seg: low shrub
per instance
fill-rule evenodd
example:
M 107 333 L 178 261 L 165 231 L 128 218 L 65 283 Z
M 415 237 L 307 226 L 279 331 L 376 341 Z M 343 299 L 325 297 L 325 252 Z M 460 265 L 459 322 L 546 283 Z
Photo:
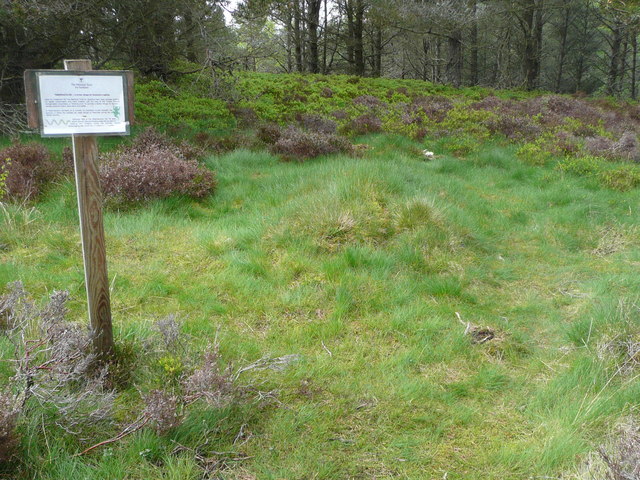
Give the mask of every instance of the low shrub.
M 349 116 L 349 115 L 346 111 L 342 110 L 336 110 L 331 113 L 331 116 L 335 119 L 339 121 L 345 120 L 350 117 Z
M 640 170 L 638 167 L 630 165 L 624 165 L 619 167 L 602 171 L 598 174 L 598 178 L 602 184 L 608 188 L 620 191 L 627 191 L 640 185 Z
M 615 142 L 612 148 L 612 152 L 615 158 L 630 161 L 637 163 L 640 161 L 640 144 L 637 136 L 634 132 L 626 131 L 617 142 Z
M 150 125 L 168 132 L 181 135 L 192 135 L 201 131 L 221 132 L 236 127 L 236 120 L 229 110 L 226 103 L 220 99 L 205 98 L 182 91 L 178 92 L 172 90 L 164 83 L 157 81 L 152 81 L 147 83 L 140 83 L 136 85 L 136 118 L 142 124 Z
M 635 133 L 627 131 L 622 135 L 618 141 L 612 139 L 604 136 L 599 135 L 586 138 L 584 142 L 584 150 L 591 154 L 604 157 L 610 160 L 619 160 L 628 161 L 636 163 L 640 161 L 640 144 Z
M 454 108 L 454 105 L 451 99 L 436 95 L 431 96 L 418 96 L 412 99 L 411 104 L 408 105 L 408 110 L 412 113 L 423 113 L 427 118 L 441 123 L 446 117 L 448 112 Z
M 371 95 L 360 95 L 362 96 L 355 97 L 352 101 L 354 105 L 362 106 L 373 109 L 379 107 L 385 106 L 387 104 L 375 96 Z
M 213 173 L 199 164 L 194 157 L 197 151 L 186 144 L 175 144 L 153 130 L 147 130 L 135 140 L 133 144 L 114 152 L 101 155 L 100 178 L 104 194 L 107 199 L 116 203 L 132 203 L 144 201 L 154 198 L 163 198 L 176 194 L 184 195 L 196 198 L 201 198 L 212 193 L 217 183 Z
M 328 87 L 325 87 L 321 90 L 320 95 L 321 97 L 326 98 L 332 98 L 334 94 L 333 90 L 332 89 Z
M 531 140 L 539 136 L 542 132 L 541 127 L 533 121 L 531 117 L 523 116 L 500 115 L 487 121 L 487 126 L 492 133 L 503 135 L 509 139 L 514 141 Z
M 380 133 L 382 130 L 382 122 L 375 114 L 364 114 L 355 118 L 345 125 L 343 130 L 347 133 L 355 135 L 362 135 L 374 133 Z
M 301 127 L 309 131 L 327 134 L 335 134 L 337 130 L 337 123 L 331 120 L 315 114 L 300 114 L 297 119 Z
M 537 143 L 527 143 L 525 144 L 517 150 L 516 155 L 522 160 L 531 165 L 538 165 L 538 166 L 546 164 L 550 158 L 550 154 L 542 148 L 540 144 L 536 142 Z
M 497 115 L 488 111 L 474 110 L 461 106 L 456 106 L 447 112 L 446 116 L 443 121 L 438 124 L 438 128 L 441 134 L 446 136 L 463 135 L 472 136 L 480 140 L 490 137 L 490 132 L 486 125 Z
M 229 104 L 228 107 L 229 111 L 233 114 L 236 120 L 238 125 L 242 127 L 249 127 L 255 125 L 258 121 L 258 116 L 253 108 Z
M 574 157 L 567 157 L 557 164 L 556 168 L 560 171 L 574 174 L 582 176 L 593 176 L 598 174 L 602 169 L 603 162 L 607 161 L 604 158 L 590 155 Z
M 353 149 L 352 145 L 346 138 L 336 135 L 305 131 L 293 126 L 290 126 L 282 131 L 281 135 L 271 148 L 272 152 L 282 156 L 286 160 L 301 161 L 323 155 L 338 153 L 351 153 Z
M 185 141 L 178 141 L 173 139 L 157 130 L 153 127 L 148 127 L 133 139 L 133 140 L 124 150 L 135 153 L 145 153 L 151 150 L 158 148 L 165 150 L 170 151 L 175 155 L 187 160 L 195 160 L 204 156 L 204 152 L 200 149 Z
M 582 143 L 580 139 L 571 133 L 564 130 L 558 130 L 554 132 L 550 132 L 541 137 L 538 142 L 545 151 L 554 156 L 574 156 L 580 154 L 582 147 Z
M 7 392 L 0 392 L 0 464 L 4 464 L 10 462 L 16 453 L 19 438 L 17 430 L 17 421 L 19 410 L 16 397 Z
M 631 419 L 624 425 L 620 425 L 614 442 L 607 448 L 603 447 L 599 448 L 598 452 L 606 468 L 605 479 L 609 480 L 623 480 L 640 478 L 640 428 L 637 424 L 637 420 Z M 592 475 L 591 478 L 597 478 Z
M 218 154 L 229 152 L 242 147 L 249 147 L 253 143 L 247 138 L 241 134 L 221 135 L 223 136 L 213 135 L 205 132 L 201 132 L 196 134 L 193 139 L 196 144 L 203 149 Z
M 8 176 L 8 172 L 10 163 L 10 158 L 0 164 L 0 200 L 6 196 L 7 192 L 6 181 Z
M 115 363 L 98 363 L 91 347 L 91 332 L 84 326 L 67 319 L 68 292 L 54 292 L 47 304 L 41 307 L 30 298 L 20 281 L 9 285 L 8 293 L 0 296 L 0 317 L 3 336 L 12 347 L 0 352 L 12 358 L 0 358 L 10 366 L 8 387 L 0 396 L 0 470 L 7 471 L 8 463 L 17 453 L 19 426 L 36 421 L 43 426 L 29 438 L 30 443 L 37 441 L 36 435 L 51 436 L 68 434 L 83 450 L 75 455 L 82 455 L 121 440 L 128 435 L 147 427 L 160 437 L 179 427 L 186 420 L 198 418 L 202 413 L 248 402 L 264 404 L 275 397 L 275 392 L 261 392 L 258 387 L 265 382 L 246 378 L 249 372 L 282 371 L 301 357 L 295 354 L 272 358 L 266 357 L 238 367 L 222 360 L 217 342 L 203 350 L 190 350 L 182 340 L 180 328 L 173 316 L 155 323 L 153 330 L 144 342 L 136 343 L 132 349 L 143 352 L 138 361 L 127 365 L 128 370 L 145 369 L 146 376 L 130 375 L 136 382 L 122 390 L 113 388 L 114 370 L 122 359 L 118 356 Z M 180 376 L 165 369 L 154 371 L 152 367 L 162 356 L 174 358 L 182 369 Z M 204 434 L 202 439 L 192 438 L 187 445 L 205 453 L 211 449 Z M 34 458 L 26 448 L 26 457 L 16 459 L 16 466 L 20 464 L 28 471 Z M 105 432 L 121 431 L 116 436 L 104 439 Z M 211 433 L 205 426 L 203 433 Z
M 32 200 L 40 193 L 44 185 L 55 178 L 60 171 L 51 160 L 49 151 L 43 145 L 36 143 L 21 144 L 16 143 L 0 151 L 0 174 L 3 178 L 3 188 L 0 188 L 0 193 L 4 192 L 8 198 L 19 200 Z
M 442 143 L 442 147 L 457 157 L 464 157 L 477 150 L 480 148 L 480 142 L 472 136 L 457 136 L 455 137 L 451 137 L 447 139 Z
M 268 145 L 272 145 L 276 143 L 280 138 L 282 134 L 282 128 L 278 125 L 274 123 L 268 123 L 260 126 L 257 132 L 257 138 L 264 143 Z
M 584 149 L 589 155 L 604 157 L 609 158 L 614 146 L 615 141 L 607 137 L 601 136 L 594 136 L 585 138 L 584 143 Z

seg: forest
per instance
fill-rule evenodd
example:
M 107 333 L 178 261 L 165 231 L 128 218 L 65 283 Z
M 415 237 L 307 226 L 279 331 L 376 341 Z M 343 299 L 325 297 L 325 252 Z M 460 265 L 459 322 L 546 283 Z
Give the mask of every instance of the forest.
M 277 73 L 301 72 L 415 79 L 456 86 L 483 86 L 572 93 L 599 94 L 636 99 L 638 78 L 637 65 L 640 14 L 634 1 L 610 0 L 423 0 L 243 0 L 237 4 L 206 0 L 4 0 L 0 5 L 0 99 L 7 103 L 22 103 L 21 76 L 26 68 L 54 68 L 64 58 L 91 58 L 96 68 L 133 68 L 145 76 L 166 79 L 192 70 L 194 64 L 217 70 L 247 70 Z

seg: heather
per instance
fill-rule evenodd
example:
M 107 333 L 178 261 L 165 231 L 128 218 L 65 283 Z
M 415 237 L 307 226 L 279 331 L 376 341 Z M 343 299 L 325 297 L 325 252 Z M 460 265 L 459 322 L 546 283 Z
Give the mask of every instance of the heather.
M 176 143 L 152 129 L 148 129 L 135 138 L 132 144 L 124 146 L 112 152 L 104 154 L 99 158 L 100 170 L 100 182 L 105 197 L 115 203 L 134 203 L 176 195 L 200 198 L 212 193 L 216 185 L 214 173 L 198 163 L 197 158 L 202 153 L 184 142 Z
M 637 137 L 640 127 L 637 106 L 620 101 L 608 101 L 579 96 L 496 90 L 478 87 L 457 89 L 422 81 L 375 78 L 364 78 L 336 75 L 278 75 L 261 73 L 237 72 L 226 96 L 230 99 L 202 114 L 212 122 L 217 122 L 221 127 L 209 127 L 203 123 L 198 134 L 202 139 L 207 131 L 223 139 L 238 130 L 260 130 L 269 124 L 298 128 L 319 135 L 339 134 L 353 139 L 366 134 L 379 133 L 398 134 L 419 140 L 445 136 L 466 137 L 481 143 L 490 137 L 502 138 L 506 142 L 539 147 L 543 154 L 561 158 L 567 156 L 596 155 L 615 162 L 636 162 L 639 158 Z M 175 93 L 152 82 L 139 86 L 137 100 L 143 111 L 166 112 L 164 102 L 175 98 Z M 212 88 L 206 76 L 188 75 L 181 79 L 178 91 L 185 95 L 208 95 Z M 140 117 L 143 123 L 155 125 L 173 134 L 188 136 L 189 129 L 179 128 L 155 117 L 144 114 Z M 251 147 L 251 140 L 245 139 L 234 143 L 226 140 L 208 142 L 218 151 L 225 151 L 224 145 Z M 169 117 L 176 124 L 182 116 L 188 124 L 191 113 L 177 113 Z M 299 159 L 310 158 L 305 153 Z M 458 150 L 464 154 L 470 149 Z
M 59 174 L 51 160 L 49 150 L 39 143 L 32 142 L 27 144 L 15 143 L 0 150 L 0 200 L 5 196 L 13 200 L 26 201 L 35 199 L 46 185 Z

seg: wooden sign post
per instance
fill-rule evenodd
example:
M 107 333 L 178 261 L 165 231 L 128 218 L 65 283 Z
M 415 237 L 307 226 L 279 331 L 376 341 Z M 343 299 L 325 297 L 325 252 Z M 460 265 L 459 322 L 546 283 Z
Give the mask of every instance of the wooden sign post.
M 100 361 L 106 362 L 113 358 L 114 348 L 102 208 L 102 194 L 99 181 L 98 154 L 96 135 L 127 135 L 133 118 L 132 72 L 92 71 L 91 60 L 64 60 L 65 71 L 53 70 L 43 71 L 29 70 L 25 72 L 25 84 L 29 125 L 33 128 L 40 127 L 42 136 L 71 136 L 72 142 L 85 278 L 90 326 L 94 350 Z

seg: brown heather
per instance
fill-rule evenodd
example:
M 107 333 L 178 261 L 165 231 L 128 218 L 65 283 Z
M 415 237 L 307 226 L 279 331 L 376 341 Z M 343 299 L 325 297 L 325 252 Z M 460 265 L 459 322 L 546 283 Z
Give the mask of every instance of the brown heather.
M 350 153 L 353 147 L 348 139 L 337 135 L 314 132 L 308 132 L 293 126 L 290 126 L 282 131 L 281 135 L 271 148 L 272 152 L 281 156 L 284 160 L 291 161 L 302 161 L 322 155 L 341 153 Z
M 106 198 L 121 203 L 134 203 L 157 198 L 164 198 L 177 194 L 197 198 L 205 197 L 214 191 L 216 184 L 214 174 L 203 166 L 195 159 L 202 152 L 185 144 L 176 145 L 160 134 L 150 129 L 137 137 L 133 144 L 118 151 L 101 156 L 100 176 L 102 188 Z
M 60 169 L 51 161 L 49 152 L 43 145 L 36 143 L 21 144 L 17 143 L 0 151 L 0 172 L 6 169 L 8 173 L 6 183 L 7 196 L 12 199 L 19 200 L 32 200 L 36 198 L 45 184 L 57 176 Z
M 12 395 L 6 392 L 0 392 L 0 464 L 11 461 L 15 454 L 19 441 L 19 437 L 16 429 L 19 410 L 17 399 Z

